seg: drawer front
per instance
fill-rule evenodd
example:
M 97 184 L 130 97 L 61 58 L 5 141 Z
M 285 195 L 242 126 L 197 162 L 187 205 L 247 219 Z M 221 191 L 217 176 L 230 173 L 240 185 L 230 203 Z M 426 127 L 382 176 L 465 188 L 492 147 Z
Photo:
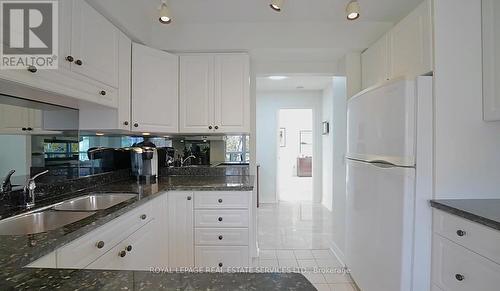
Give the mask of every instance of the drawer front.
M 208 192 L 195 192 L 194 199 L 196 209 L 212 209 L 216 208 L 225 209 L 248 209 L 251 195 L 251 192 Z
M 219 268 L 242 267 L 249 267 L 249 258 L 248 247 L 242 246 L 226 246 L 222 247 L 212 246 L 196 246 L 195 249 L 195 264 L 197 267 L 212 268 Z
M 231 227 L 235 228 L 242 227 L 248 227 L 248 210 L 195 210 L 195 227 L 209 227 L 213 228 L 222 227 Z
M 444 291 L 487 291 L 498 290 L 500 283 L 500 265 L 493 262 L 458 245 L 447 239 L 435 234 L 433 241 L 433 255 L 432 280 L 435 285 Z
M 439 234 L 471 250 L 500 264 L 500 231 L 495 230 L 490 228 L 453 215 L 448 214 L 438 210 L 434 210 L 434 215 L 433 219 L 434 223 L 434 231 Z
M 62 247 L 57 250 L 57 264 L 58 268 L 83 268 L 104 254 L 120 242 L 152 219 L 152 203 L 150 202 L 112 221 L 84 236 Z M 100 249 L 98 246 L 99 241 L 104 243 Z M 141 215 L 146 215 L 145 220 Z
M 244 228 L 240 229 L 214 228 L 196 228 L 195 231 L 195 244 L 198 245 L 229 245 L 244 246 L 248 245 L 249 234 L 248 233 L 248 229 Z

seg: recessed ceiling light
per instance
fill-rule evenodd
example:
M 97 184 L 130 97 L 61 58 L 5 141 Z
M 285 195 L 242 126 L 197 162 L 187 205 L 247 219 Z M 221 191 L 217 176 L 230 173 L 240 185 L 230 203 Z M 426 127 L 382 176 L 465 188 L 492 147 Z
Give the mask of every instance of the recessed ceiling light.
M 143 136 L 149 136 L 152 134 L 148 133 L 142 133 Z
M 272 0 L 270 4 L 270 7 L 275 11 L 280 12 L 282 8 L 283 4 L 283 1 L 285 0 Z
M 359 18 L 360 16 L 360 6 L 357 0 L 353 0 L 348 3 L 346 8 L 347 18 L 349 20 L 355 20 Z
M 171 15 L 170 10 L 165 1 L 162 1 L 160 8 L 159 17 L 159 19 L 160 23 L 164 24 L 168 24 L 171 23 L 172 19 Z
M 97 133 L 94 135 L 99 136 L 104 136 L 104 133 Z
M 284 80 L 288 78 L 287 76 L 269 76 L 268 78 L 271 80 Z

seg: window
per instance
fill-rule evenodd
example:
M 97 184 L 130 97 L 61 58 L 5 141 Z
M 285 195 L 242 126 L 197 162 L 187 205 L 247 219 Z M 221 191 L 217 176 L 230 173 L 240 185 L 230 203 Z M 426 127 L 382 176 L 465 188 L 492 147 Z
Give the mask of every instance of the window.
M 225 140 L 225 158 L 226 162 L 243 162 L 247 163 L 250 161 L 249 138 L 249 136 L 227 136 Z

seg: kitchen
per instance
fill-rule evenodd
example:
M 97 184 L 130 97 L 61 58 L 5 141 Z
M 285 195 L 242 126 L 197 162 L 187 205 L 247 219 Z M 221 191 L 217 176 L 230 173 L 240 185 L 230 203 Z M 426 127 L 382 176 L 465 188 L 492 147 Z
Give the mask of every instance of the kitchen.
M 0 234 L 1 290 L 49 288 L 103 290 L 127 289 L 236 290 L 416 290 L 495 290 L 500 278 L 498 184 L 500 173 L 498 51 L 500 6 L 493 0 L 385 0 L 375 4 L 368 1 L 315 0 L 313 5 L 294 0 L 250 1 L 176 1 L 61 0 L 57 1 L 2 1 L 2 62 L 0 72 L 0 157 L 1 183 Z M 312 174 L 310 202 L 287 203 L 278 192 L 277 156 L 281 146 L 285 146 L 277 117 L 280 109 L 311 109 L 312 126 L 307 129 L 311 148 L 307 172 Z M 37 56 L 35 63 L 26 64 L 21 56 Z

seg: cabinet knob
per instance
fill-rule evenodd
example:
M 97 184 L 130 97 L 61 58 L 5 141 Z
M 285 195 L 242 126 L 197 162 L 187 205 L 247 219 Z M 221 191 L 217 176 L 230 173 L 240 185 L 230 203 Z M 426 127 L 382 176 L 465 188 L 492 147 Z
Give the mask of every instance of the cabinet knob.
M 222 203 L 223 201 L 223 199 L 218 199 L 218 203 Z
M 103 90 L 99 92 L 100 95 L 105 96 L 106 95 L 106 91 Z
M 80 60 L 76 60 L 75 63 L 76 65 L 80 66 L 84 63 Z
M 23 126 L 22 131 L 26 131 L 28 129 L 24 127 Z
M 139 217 L 143 220 L 145 220 L 147 217 L 147 215 L 145 214 L 143 214 Z
M 137 127 L 140 125 L 138 123 L 134 123 L 134 127 L 138 128 Z
M 462 281 L 466 278 L 461 274 L 456 274 L 455 277 L 457 281 Z
M 218 265 L 219 267 L 223 267 L 223 263 L 221 261 Z
M 123 250 L 119 252 L 119 256 L 123 258 L 124 257 L 126 256 L 126 252 L 127 251 Z
M 219 235 L 218 239 L 221 240 L 223 239 L 223 236 L 221 235 Z
M 33 128 L 29 127 L 26 129 L 29 131 L 33 131 Z
M 133 246 L 129 245 L 126 247 L 126 251 L 130 252 L 131 250 L 132 252 L 132 247 Z
M 73 62 L 74 60 L 73 56 L 70 55 L 66 57 L 66 60 L 69 62 Z
M 192 198 L 193 197 L 189 196 L 188 195 L 187 200 L 192 200 Z
M 223 218 L 222 217 L 218 217 L 218 221 L 221 222 L 223 221 Z
M 466 235 L 466 231 L 461 230 L 457 230 L 457 232 L 456 232 L 459 237 L 462 237 Z
M 37 68 L 34 66 L 30 66 L 32 65 L 28 66 L 27 70 L 32 73 L 36 73 L 37 72 Z
M 129 123 L 128 121 L 124 121 L 123 123 L 126 127 L 127 125 L 128 127 Z
M 214 128 L 211 126 L 208 127 L 210 131 L 211 130 Z
M 220 128 L 217 126 L 215 126 L 215 129 L 218 130 Z
M 104 241 L 100 241 L 96 243 L 96 247 L 99 249 L 102 249 L 105 245 Z

